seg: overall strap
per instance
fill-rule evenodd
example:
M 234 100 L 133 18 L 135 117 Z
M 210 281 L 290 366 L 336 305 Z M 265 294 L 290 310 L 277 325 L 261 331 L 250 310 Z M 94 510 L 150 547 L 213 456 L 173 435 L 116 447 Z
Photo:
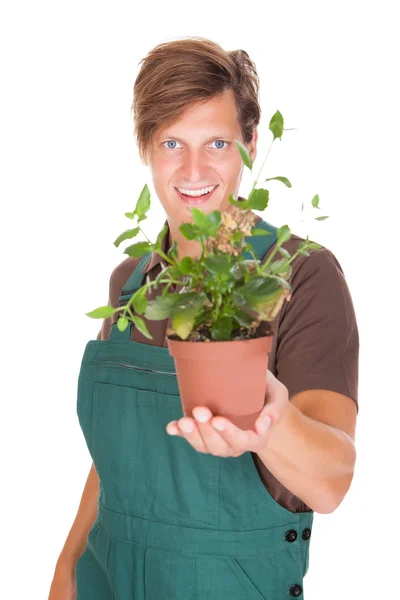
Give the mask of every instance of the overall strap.
M 272 246 L 277 240 L 277 228 L 271 224 L 264 220 L 260 219 L 254 227 L 253 229 L 263 229 L 271 233 L 270 235 L 246 236 L 245 241 L 251 244 L 254 252 L 258 260 L 261 261 Z M 246 259 L 251 259 L 253 258 L 250 252 L 245 252 L 244 255 Z
M 123 287 L 119 299 L 119 306 L 122 306 L 126 304 L 134 293 L 142 286 L 144 277 L 143 270 L 152 256 L 152 252 L 147 252 L 141 259 Z M 119 339 L 131 339 L 132 335 L 132 328 L 133 324 L 130 320 L 127 327 L 122 333 L 118 328 L 116 322 L 112 325 L 109 338 L 114 340 Z
M 251 244 L 257 259 L 261 261 L 269 250 L 277 240 L 277 228 L 264 220 L 260 219 L 254 227 L 254 229 L 261 228 L 270 232 L 270 235 L 246 236 L 245 241 Z M 123 287 L 119 300 L 119 306 L 125 305 L 136 291 L 143 285 L 144 275 L 142 271 L 147 264 L 153 254 L 149 252 L 144 255 Z M 122 333 L 118 329 L 115 322 L 112 326 L 109 339 L 131 339 L 132 333 L 132 328 L 133 324 L 130 320 L 128 326 Z M 253 258 L 250 252 L 245 252 L 244 256 L 247 260 Z

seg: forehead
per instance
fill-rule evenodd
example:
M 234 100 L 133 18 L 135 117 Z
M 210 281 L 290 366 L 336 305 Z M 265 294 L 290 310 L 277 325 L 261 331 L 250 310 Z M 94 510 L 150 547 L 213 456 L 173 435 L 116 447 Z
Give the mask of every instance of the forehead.
M 157 138 L 164 136 L 170 137 L 177 136 L 184 139 L 189 130 L 191 135 L 197 134 L 201 137 L 207 138 L 212 136 L 225 137 L 233 135 L 237 135 L 240 130 L 240 125 L 237 114 L 237 109 L 233 92 L 230 91 L 205 101 L 199 101 L 194 103 L 176 120 L 172 123 L 161 125 L 157 133 Z

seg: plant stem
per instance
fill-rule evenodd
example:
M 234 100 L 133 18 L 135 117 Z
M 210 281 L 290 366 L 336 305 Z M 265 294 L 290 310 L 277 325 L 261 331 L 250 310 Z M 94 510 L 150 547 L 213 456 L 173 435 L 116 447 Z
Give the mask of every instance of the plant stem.
M 269 148 L 265 158 L 263 162 L 262 166 L 256 180 L 256 183 L 258 183 L 258 179 L 261 174 L 263 168 L 265 164 L 266 160 L 274 142 L 274 140 L 273 140 Z M 276 137 L 275 139 L 277 139 Z
M 150 244 L 152 243 L 150 239 L 148 237 L 145 232 L 140 226 L 139 224 L 138 226 L 140 231 L 143 233 L 147 240 Z
M 173 260 L 169 258 L 162 250 L 160 250 L 156 252 L 169 263 L 173 266 L 177 266 L 179 264 Z
M 278 243 L 271 254 L 263 265 L 260 266 L 260 272 L 264 272 L 267 268 L 271 262 L 276 253 L 279 249 L 280 248 L 280 244 Z

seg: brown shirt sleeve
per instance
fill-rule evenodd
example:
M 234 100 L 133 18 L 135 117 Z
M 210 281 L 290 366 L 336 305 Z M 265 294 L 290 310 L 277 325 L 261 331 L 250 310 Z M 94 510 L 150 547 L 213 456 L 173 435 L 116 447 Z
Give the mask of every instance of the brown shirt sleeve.
M 358 369 L 359 339 L 356 318 L 350 292 L 341 267 L 333 253 L 325 247 L 312 251 L 308 257 L 298 256 L 293 262 L 293 269 L 290 279 L 293 294 L 289 302 L 285 301 L 279 314 L 273 323 L 274 339 L 267 366 L 279 380 L 287 386 L 290 398 L 301 391 L 312 389 L 324 389 L 334 391 L 350 397 L 356 404 L 358 413 Z M 292 512 L 304 512 L 312 510 L 305 503 L 286 488 L 267 468 L 257 454 L 252 454 L 253 458 L 262 482 L 276 502 Z M 302 238 L 295 236 L 284 245 L 293 254 Z
M 358 413 L 358 374 L 359 340 L 357 322 L 351 295 L 340 264 L 332 252 L 324 247 L 312 252 L 309 257 L 302 261 L 297 271 L 293 273 L 291 301 L 285 303 L 281 313 L 276 350 L 276 368 L 277 378 L 287 386 L 290 396 L 307 389 L 322 389 L 331 390 L 351 397 L 356 404 Z

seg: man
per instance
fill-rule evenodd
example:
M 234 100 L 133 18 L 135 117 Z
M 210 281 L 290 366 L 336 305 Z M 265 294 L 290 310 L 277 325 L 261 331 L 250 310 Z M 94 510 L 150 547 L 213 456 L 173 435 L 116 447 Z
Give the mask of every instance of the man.
M 59 557 L 50 594 L 50 600 L 138 598 L 145 588 L 146 598 L 202 598 L 210 600 L 274 597 L 287 593 L 296 598 L 303 594 L 302 579 L 308 569 L 308 546 L 313 511 L 329 514 L 339 506 L 352 483 L 356 454 L 354 440 L 358 401 L 358 331 L 350 294 L 338 261 L 328 249 L 322 248 L 295 260 L 291 277 L 292 295 L 272 324 L 275 340 L 269 358 L 268 395 L 254 432 L 244 432 L 224 418 L 199 405 L 190 417 L 168 420 L 174 397 L 154 391 L 155 375 L 128 389 L 126 381 L 108 388 L 97 387 L 96 406 L 91 405 L 91 394 L 81 394 L 81 423 L 95 411 L 96 430 L 83 432 L 97 447 L 76 520 Z M 258 79 L 254 64 L 243 50 L 228 52 L 206 39 L 188 39 L 159 45 L 149 53 L 135 82 L 133 107 L 138 148 L 143 161 L 150 166 L 155 191 L 167 216 L 168 233 L 163 246 L 164 254 L 176 239 L 179 256 L 199 257 L 200 246 L 182 235 L 178 226 L 191 219 L 190 209 L 196 201 L 204 212 L 227 209 L 229 193 L 237 197 L 244 166 L 233 139 L 242 140 L 255 161 L 259 118 Z M 167 346 L 166 334 L 170 320 L 145 322 L 154 339 L 146 339 L 133 327 L 130 351 L 150 357 Z M 128 258 L 115 267 L 110 279 L 109 304 L 117 308 L 122 288 L 140 261 Z M 154 279 L 163 267 L 163 259 L 154 252 L 142 275 Z M 104 320 L 97 339 L 106 345 L 115 330 L 116 316 Z M 301 238 L 294 236 L 284 246 L 293 252 Z M 151 288 L 149 300 L 161 291 Z M 186 446 L 169 436 L 181 437 Z

